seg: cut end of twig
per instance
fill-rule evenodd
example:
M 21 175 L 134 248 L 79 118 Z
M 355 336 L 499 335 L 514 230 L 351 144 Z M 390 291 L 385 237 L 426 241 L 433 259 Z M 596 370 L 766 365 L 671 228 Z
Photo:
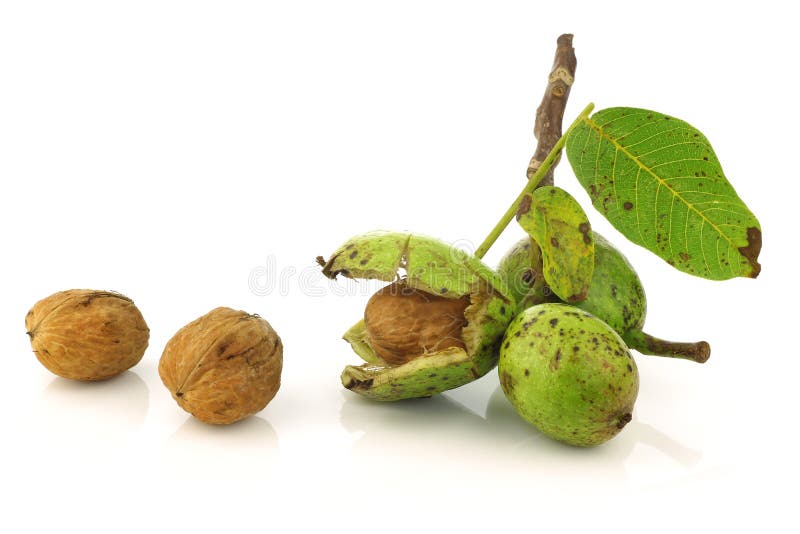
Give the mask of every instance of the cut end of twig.
M 568 33 L 564 33 L 559 36 L 557 40 L 557 44 L 560 46 L 572 46 L 572 42 L 574 35 L 575 34 Z
M 699 363 L 705 363 L 710 357 L 710 345 L 705 341 L 701 341 L 696 344 L 697 346 L 697 357 L 693 360 Z

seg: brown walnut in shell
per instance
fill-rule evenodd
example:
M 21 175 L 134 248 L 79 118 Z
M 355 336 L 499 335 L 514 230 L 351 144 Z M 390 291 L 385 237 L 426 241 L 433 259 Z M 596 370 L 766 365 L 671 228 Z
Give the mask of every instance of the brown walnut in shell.
M 280 387 L 283 347 L 280 338 L 268 322 L 258 316 L 220 306 L 180 329 L 167 344 L 161 357 L 158 368 L 161 379 L 181 408 L 202 421 L 213 424 L 229 424 L 261 411 L 275 395 Z
M 56 293 L 36 303 L 26 316 L 25 324 L 35 356 L 48 370 L 64 378 L 90 381 L 107 379 L 123 372 L 139 362 L 148 346 L 149 330 L 140 312 L 131 299 L 116 292 L 75 289 Z
M 403 280 L 388 285 L 376 292 L 369 300 L 365 309 L 364 322 L 373 349 L 378 356 L 390 365 L 397 366 L 429 353 L 453 347 L 466 348 L 461 336 L 463 328 L 466 324 L 465 311 L 470 302 L 468 297 L 456 298 L 447 298 L 409 287 Z

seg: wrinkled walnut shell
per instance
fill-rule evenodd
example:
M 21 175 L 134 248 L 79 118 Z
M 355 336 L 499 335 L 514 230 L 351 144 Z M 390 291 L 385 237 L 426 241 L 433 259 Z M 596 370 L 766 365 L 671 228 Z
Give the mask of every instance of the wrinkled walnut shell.
M 219 307 L 181 328 L 167 344 L 161 357 L 158 368 L 161 379 L 179 405 L 201 421 L 213 424 L 229 424 L 261 411 L 275 395 L 280 387 L 283 347 L 280 338 L 268 322 L 258 316 L 224 307 Z
M 447 298 L 409 287 L 402 281 L 387 285 L 370 298 L 365 309 L 365 326 L 373 349 L 378 356 L 390 365 L 397 366 L 423 355 L 453 347 L 466 348 L 461 336 L 463 328 L 466 324 L 465 311 L 470 302 L 468 297 L 456 298 Z
M 35 356 L 51 372 L 65 378 L 90 381 L 107 379 L 123 372 L 139 362 L 148 346 L 149 330 L 140 312 L 131 299 L 114 292 L 76 289 L 59 292 L 37 302 L 26 316 L 25 324 Z

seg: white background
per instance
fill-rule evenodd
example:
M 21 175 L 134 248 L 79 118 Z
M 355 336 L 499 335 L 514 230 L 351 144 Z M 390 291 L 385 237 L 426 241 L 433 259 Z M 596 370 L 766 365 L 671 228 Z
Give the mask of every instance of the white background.
M 798 227 L 796 18 L 778 3 L 762 1 L 745 10 L 734 3 L 546 3 L 326 2 L 30 1 L 0 3 L 0 333 L 1 360 L 0 532 L 183 532 L 292 531 L 307 527 L 368 532 L 476 527 L 531 532 L 580 529 L 618 532 L 753 526 L 796 527 L 798 371 L 796 253 Z M 355 234 L 378 228 L 423 232 L 468 247 L 479 243 L 524 184 L 524 172 L 535 143 L 531 128 L 552 61 L 556 36 L 573 31 L 579 66 L 565 121 L 569 123 L 586 104 L 647 107 L 688 120 L 709 137 L 730 180 L 760 220 L 764 236 L 760 279 L 711 282 L 683 275 L 620 236 L 595 212 L 565 162 L 555 180 L 585 204 L 594 228 L 613 240 L 637 267 L 650 297 L 647 330 L 666 338 L 710 341 L 713 355 L 707 365 L 638 356 L 641 388 L 632 423 L 612 442 L 586 451 L 554 443 L 519 418 L 501 394 L 496 374 L 434 399 L 382 405 L 369 403 L 341 388 L 338 373 L 357 358 L 339 337 L 360 315 L 373 285 L 325 282 L 312 262 Z M 285 341 L 283 385 L 274 401 L 258 415 L 231 427 L 206 427 L 178 408 L 156 375 L 157 362 L 166 341 L 183 325 L 220 304 L 263 315 Z M 31 354 L 22 319 L 36 300 L 67 288 L 115 289 L 135 299 L 151 329 L 150 347 L 139 365 L 116 379 L 90 385 L 55 378 Z M 493 266 L 522 230 L 512 225 L 486 259 Z

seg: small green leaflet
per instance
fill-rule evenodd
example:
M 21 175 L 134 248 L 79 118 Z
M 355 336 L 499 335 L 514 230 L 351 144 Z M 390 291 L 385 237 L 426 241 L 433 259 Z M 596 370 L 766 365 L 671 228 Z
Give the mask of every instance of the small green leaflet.
M 543 273 L 545 280 L 556 295 L 565 302 L 579 302 L 585 299 L 591 282 L 594 268 L 594 243 L 588 218 L 576 200 L 566 191 L 557 187 L 545 186 L 537 189 L 531 194 L 527 194 L 520 203 L 517 213 L 517 220 L 522 227 L 539 245 L 542 251 Z
M 722 280 L 740 276 L 756 278 L 761 268 L 757 260 L 761 245 L 760 224 L 729 183 L 710 144 L 703 134 L 685 122 L 657 112 L 632 108 L 610 108 L 594 113 L 573 129 L 566 140 L 567 156 L 578 179 L 589 194 L 595 207 L 629 240 L 650 250 L 679 270 L 708 279 Z

